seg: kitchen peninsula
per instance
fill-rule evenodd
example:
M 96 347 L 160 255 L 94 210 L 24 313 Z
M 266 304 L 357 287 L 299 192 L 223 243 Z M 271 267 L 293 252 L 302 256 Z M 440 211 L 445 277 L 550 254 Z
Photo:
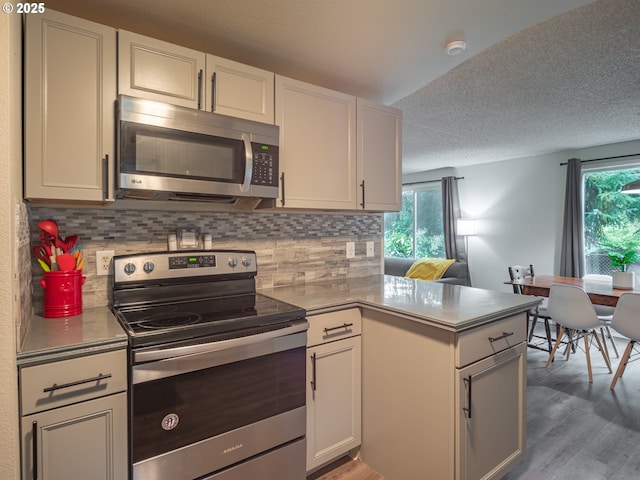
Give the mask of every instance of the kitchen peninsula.
M 307 471 L 313 471 L 358 448 L 363 460 L 390 480 L 447 479 L 499 479 L 524 455 L 526 312 L 539 302 L 534 298 L 467 287 L 380 275 L 332 280 L 291 286 L 259 289 L 259 293 L 306 309 L 310 325 L 307 344 Z M 116 321 L 104 308 L 90 309 L 74 319 L 91 323 L 69 329 L 69 322 L 34 318 L 26 341 L 18 355 L 18 364 L 24 372 L 30 367 L 45 370 L 48 379 L 58 374 L 54 365 L 70 362 L 89 365 L 81 351 L 96 359 L 106 355 L 118 373 L 124 364 L 124 332 L 112 330 Z M 121 387 L 103 398 L 91 399 L 78 405 L 94 408 L 97 402 L 125 398 Z M 23 443 L 31 446 L 31 411 L 24 410 Z M 126 419 L 113 417 L 123 437 Z M 50 411 L 77 418 L 63 407 Z M 113 439 L 117 445 L 126 446 L 126 439 Z M 112 331 L 113 340 L 104 337 L 103 331 Z M 74 380 L 65 376 L 62 383 Z
M 313 459 L 331 460 L 352 449 L 353 437 L 361 438 L 360 457 L 389 480 L 416 480 L 430 478 L 458 480 L 477 479 L 499 479 L 523 458 L 525 449 L 526 335 L 526 312 L 539 302 L 535 298 L 467 287 L 381 275 L 345 280 L 333 280 L 294 286 L 264 289 L 260 293 L 306 308 L 310 324 L 308 345 L 313 342 L 316 321 L 321 324 L 323 339 L 338 345 L 348 333 L 361 340 L 361 375 L 353 383 L 361 386 L 361 391 L 349 396 L 340 391 L 328 392 L 334 385 L 333 376 L 354 369 L 353 355 L 345 357 L 345 365 L 326 372 L 316 354 L 309 355 L 308 382 L 312 382 L 313 395 L 307 397 L 309 416 L 307 434 L 308 447 L 307 466 L 314 466 Z M 345 410 L 324 415 L 323 401 Z M 343 424 L 351 422 L 353 435 L 344 432 L 334 418 Z M 354 400 L 355 406 L 344 406 L 349 397 Z M 354 319 L 353 310 L 361 314 Z

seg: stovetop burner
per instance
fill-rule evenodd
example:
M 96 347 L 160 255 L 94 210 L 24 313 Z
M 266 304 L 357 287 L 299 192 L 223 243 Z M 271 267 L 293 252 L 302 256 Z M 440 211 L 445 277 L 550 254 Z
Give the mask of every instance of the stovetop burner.
M 258 294 L 241 295 L 167 304 L 139 307 L 123 308 L 117 309 L 117 317 L 129 335 L 130 343 L 134 346 L 163 343 L 209 335 L 224 333 L 250 328 L 271 325 L 281 322 L 285 323 L 305 316 L 304 310 L 289 304 Z
M 202 320 L 202 315 L 190 312 L 168 312 L 155 314 L 144 317 L 137 322 L 138 326 L 144 329 L 163 329 L 163 328 L 180 326 L 193 324 Z
M 217 250 L 192 252 L 168 252 L 114 257 L 114 311 L 129 337 L 130 345 L 134 347 L 156 345 L 271 326 L 281 323 L 285 324 L 305 317 L 304 309 L 261 295 L 255 291 L 256 259 L 255 252 Z

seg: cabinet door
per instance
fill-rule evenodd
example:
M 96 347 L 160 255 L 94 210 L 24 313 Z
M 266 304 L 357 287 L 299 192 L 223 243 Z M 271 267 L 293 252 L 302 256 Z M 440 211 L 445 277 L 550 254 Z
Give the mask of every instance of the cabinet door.
M 328 343 L 307 349 L 308 356 L 307 367 L 307 471 L 314 469 L 343 455 L 361 444 L 361 336 Z
M 340 209 L 356 209 L 356 145 L 355 138 L 356 116 L 356 101 L 355 97 L 276 75 L 276 124 L 280 126 L 280 173 L 285 175 L 281 186 L 281 197 L 277 206 L 299 208 Z
M 119 70 L 118 93 L 196 109 L 204 107 L 204 74 L 207 54 L 201 52 L 120 29 L 118 33 Z
M 482 360 L 456 372 L 457 378 L 457 403 L 456 413 L 458 432 L 456 480 L 486 480 L 502 478 L 524 454 L 525 444 L 526 343 L 520 343 L 514 347 Z
M 265 123 L 274 124 L 274 73 L 268 71 L 211 55 L 207 55 L 206 62 L 207 75 L 206 80 L 208 84 L 206 88 L 207 93 L 206 110 Z
M 30 199 L 50 199 L 99 201 L 114 200 L 113 193 L 115 135 L 114 131 L 116 91 L 116 34 L 114 29 L 47 9 L 44 14 L 26 15 L 25 44 L 25 130 L 25 198 Z
M 402 119 L 400 110 L 363 99 L 357 99 L 357 162 L 358 184 L 358 208 L 380 211 L 399 211 L 401 207 L 401 125 Z
M 90 479 L 95 480 L 119 480 L 128 478 L 126 393 L 113 395 L 23 417 L 22 424 L 23 480 L 35 478 L 47 480 Z

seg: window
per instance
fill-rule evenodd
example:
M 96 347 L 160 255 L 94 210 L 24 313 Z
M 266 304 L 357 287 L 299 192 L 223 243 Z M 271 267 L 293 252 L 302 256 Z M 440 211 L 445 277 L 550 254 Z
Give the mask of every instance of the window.
M 421 257 L 441 258 L 445 256 L 443 223 L 442 216 L 442 194 L 439 182 L 437 185 L 403 191 L 402 198 L 402 208 L 401 212 L 385 213 L 384 220 L 384 235 L 385 239 L 384 250 L 386 256 L 423 258 Z
M 585 273 L 590 274 L 603 274 L 610 275 L 615 270 L 612 266 L 606 251 L 608 246 L 624 245 L 630 237 L 639 235 L 640 225 L 640 195 L 621 193 L 621 187 L 630 182 L 640 179 L 640 168 L 637 164 L 632 167 L 603 170 L 583 168 L 583 177 Z M 629 267 L 631 271 L 640 271 L 640 264 L 637 262 Z

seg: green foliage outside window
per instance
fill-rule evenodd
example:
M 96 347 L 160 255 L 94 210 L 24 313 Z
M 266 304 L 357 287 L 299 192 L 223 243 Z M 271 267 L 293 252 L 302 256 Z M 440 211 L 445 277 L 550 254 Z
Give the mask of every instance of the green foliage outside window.
M 402 208 L 400 212 L 389 213 L 385 214 L 384 226 L 385 234 L 385 256 L 391 256 L 407 258 L 412 257 L 420 258 L 424 257 L 441 258 L 445 256 L 444 241 L 444 233 L 442 221 L 442 202 L 440 186 L 432 188 L 421 190 L 403 192 L 402 199 Z
M 601 240 L 601 244 L 604 251 L 608 254 L 613 268 L 620 268 L 623 272 L 627 270 L 628 265 L 635 263 L 638 259 L 638 248 L 640 245 L 640 225 L 633 223 L 618 225 L 605 225 L 602 230 L 603 236 Z
M 584 233 L 586 265 L 587 273 L 610 273 L 610 268 L 621 268 L 625 270 L 628 265 L 637 261 L 638 257 L 639 234 L 640 228 L 640 195 L 621 193 L 622 186 L 640 178 L 640 169 L 626 169 L 595 172 L 585 172 L 584 177 Z M 601 261 L 595 261 L 600 257 L 605 257 L 610 265 L 603 266 Z

